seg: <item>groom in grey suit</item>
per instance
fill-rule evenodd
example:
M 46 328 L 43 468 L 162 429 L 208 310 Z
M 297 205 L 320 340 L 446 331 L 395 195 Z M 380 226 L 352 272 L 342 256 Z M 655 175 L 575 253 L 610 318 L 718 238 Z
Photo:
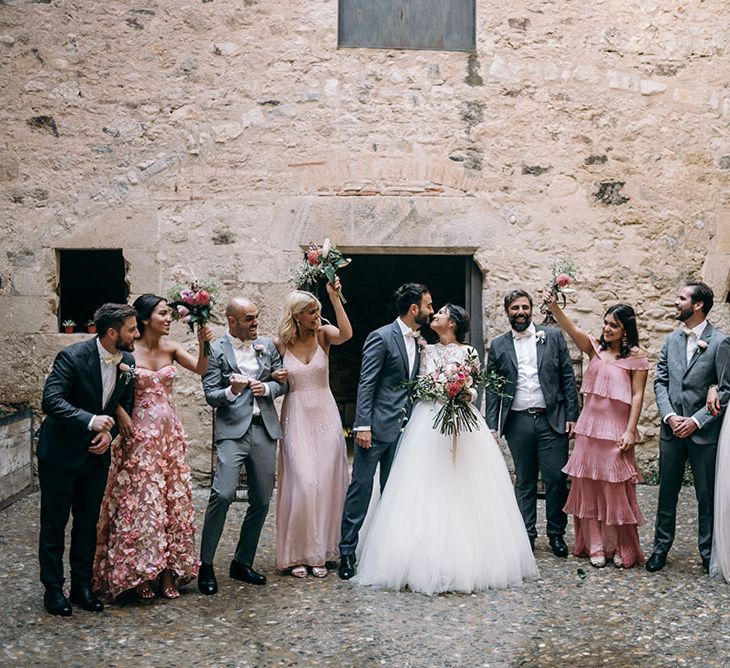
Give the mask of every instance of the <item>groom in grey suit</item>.
M 706 397 L 709 386 L 718 383 L 718 348 L 726 336 L 705 320 L 714 303 L 713 289 L 703 283 L 688 283 L 681 289 L 675 303 L 676 317 L 684 326 L 670 334 L 662 348 L 657 366 L 654 388 L 661 420 L 660 443 L 660 484 L 653 551 L 646 565 L 647 571 L 654 572 L 663 568 L 674 539 L 676 520 L 676 506 L 688 458 L 693 473 L 698 509 L 698 544 L 704 570 L 708 572 L 712 543 L 714 485 L 717 444 L 722 421 L 706 409 Z
M 557 557 L 567 557 L 568 549 L 563 537 L 567 523 L 567 517 L 563 510 L 567 497 L 566 475 L 561 471 L 568 459 L 568 441 L 578 415 L 578 403 L 576 383 L 566 342 L 561 330 L 551 327 L 541 327 L 539 332 L 532 323 L 532 297 L 524 290 L 515 290 L 505 296 L 504 307 L 512 329 L 492 340 L 488 354 L 487 369 L 499 373 L 507 379 L 503 398 L 488 392 L 486 422 L 496 437 L 505 436 L 514 461 L 516 478 L 515 494 L 533 549 L 537 533 L 536 514 L 538 469 L 545 484 L 547 533 L 551 549 Z
M 213 568 L 213 561 L 230 503 L 234 500 L 241 469 L 245 465 L 249 489 L 249 505 L 241 528 L 239 541 L 229 571 L 230 577 L 257 585 L 264 585 L 267 579 L 252 568 L 261 531 L 267 514 L 274 485 L 276 452 L 276 440 L 281 436 L 279 420 L 273 401 L 287 391 L 287 386 L 272 379 L 272 373 L 282 368 L 282 361 L 272 339 L 258 336 L 258 310 L 254 303 L 244 298 L 233 298 L 226 307 L 228 330 L 224 336 L 212 343 L 208 369 L 202 380 L 207 403 L 216 408 L 215 429 L 217 464 L 201 537 L 201 564 L 198 579 L 198 590 L 207 595 L 216 594 L 218 587 Z
M 342 517 L 340 550 L 341 562 L 338 573 L 343 580 L 349 579 L 355 575 L 355 555 L 359 531 L 364 521 L 371 495 L 376 467 L 380 463 L 380 487 L 382 492 L 386 483 L 401 430 L 411 408 L 407 389 L 397 387 L 406 380 L 415 378 L 419 369 L 420 354 L 416 339 L 421 326 L 426 325 L 433 314 L 432 299 L 427 287 L 421 284 L 409 283 L 401 286 L 394 294 L 398 315 L 395 321 L 370 333 L 364 343 L 355 417 L 356 444 L 351 481 L 347 493 Z

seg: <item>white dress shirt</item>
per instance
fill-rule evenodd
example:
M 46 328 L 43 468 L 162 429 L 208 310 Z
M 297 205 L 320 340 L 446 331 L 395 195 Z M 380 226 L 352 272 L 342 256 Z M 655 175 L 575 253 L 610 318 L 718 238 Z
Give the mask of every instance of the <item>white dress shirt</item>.
M 687 329 L 686 336 L 687 341 L 686 350 L 686 356 L 687 364 L 688 366 L 698 347 L 698 342 L 702 335 L 707 324 L 707 320 L 704 320 L 692 329 Z
M 121 353 L 111 354 L 103 347 L 97 336 L 96 343 L 98 352 L 100 359 L 102 390 L 102 409 L 105 407 L 113 391 L 116 384 L 117 372 L 117 366 L 121 359 Z M 96 416 L 94 415 L 87 426 L 88 430 L 92 432 L 92 424 Z
M 530 323 L 529 327 L 523 332 L 512 331 L 514 344 L 517 360 L 518 374 L 515 392 L 511 407 L 512 410 L 520 411 L 532 408 L 546 408 L 544 396 L 541 389 L 538 375 L 537 360 L 537 349 L 536 332 L 534 323 Z
M 255 380 L 258 374 L 259 366 L 256 352 L 253 347 L 253 341 L 244 341 L 232 336 L 227 330 L 226 335 L 233 348 L 239 372 L 250 380 Z M 234 402 L 238 397 L 233 391 L 229 385 L 225 390 L 225 395 L 230 402 Z M 260 415 L 260 410 L 256 398 L 254 398 L 253 405 L 253 415 Z M 268 385 L 264 384 L 265 396 L 268 396 L 270 392 Z
M 418 332 L 410 327 L 398 317 L 397 322 L 403 335 L 408 359 L 408 364 L 409 378 L 412 374 L 415 362 L 416 352 L 416 339 L 418 336 Z

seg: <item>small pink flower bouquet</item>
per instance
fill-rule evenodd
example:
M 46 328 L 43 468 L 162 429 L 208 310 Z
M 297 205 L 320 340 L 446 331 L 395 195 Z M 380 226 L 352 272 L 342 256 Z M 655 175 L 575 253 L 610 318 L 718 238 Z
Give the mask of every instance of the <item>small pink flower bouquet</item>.
M 561 298 L 563 308 L 567 303 L 567 299 L 566 295 L 575 293 L 575 290 L 569 287 L 576 281 L 577 269 L 575 264 L 570 258 L 565 258 L 553 264 L 551 269 L 552 275 L 552 280 L 548 288 L 556 297 L 556 299 Z M 546 316 L 546 322 L 554 322 L 552 315 L 547 307 L 544 303 L 540 308 L 541 313 Z
M 327 237 L 321 247 L 311 242 L 301 263 L 296 267 L 293 279 L 294 284 L 298 290 L 312 290 L 320 277 L 325 276 L 331 285 L 335 283 L 336 271 L 349 265 L 351 261 L 350 257 L 346 259 L 332 242 Z M 341 303 L 347 303 L 341 291 L 338 291 Z
M 211 309 L 216 299 L 218 287 L 216 281 L 209 279 L 204 280 L 196 280 L 187 286 L 178 284 L 172 288 L 168 294 L 168 305 L 171 309 L 172 318 L 187 323 L 193 333 L 197 324 L 199 328 L 207 325 L 211 318 Z M 204 345 L 204 351 L 205 355 L 210 355 L 210 344 L 205 340 Z

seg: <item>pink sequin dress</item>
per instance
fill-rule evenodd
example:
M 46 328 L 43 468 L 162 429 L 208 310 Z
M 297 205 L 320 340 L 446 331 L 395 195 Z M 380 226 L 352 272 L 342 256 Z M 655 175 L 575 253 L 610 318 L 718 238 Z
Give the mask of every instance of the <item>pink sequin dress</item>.
M 593 339 L 596 355 L 591 359 L 580 390 L 584 395 L 584 406 L 576 425 L 575 447 L 563 471 L 572 477 L 570 492 L 564 510 L 574 516 L 575 540 L 573 552 L 576 556 L 604 556 L 609 559 L 619 554 L 626 568 L 644 561 L 638 534 L 638 526 L 644 524 L 644 519 L 638 507 L 636 496 L 636 483 L 642 480 L 637 468 L 633 448 L 626 452 L 620 450 L 618 444 L 628 424 L 632 394 L 630 372 L 649 369 L 646 357 L 630 357 L 622 359 L 605 360 L 600 357 L 598 343 Z
M 282 434 L 278 458 L 276 524 L 277 533 L 276 556 L 276 568 L 283 569 L 299 565 L 323 566 L 325 561 L 339 557 L 340 524 L 349 478 L 345 443 L 340 415 L 329 385 L 329 359 L 319 345 L 310 363 L 305 364 L 289 351 L 284 354 L 284 364 L 288 371 L 289 388 L 282 407 Z
M 176 576 L 178 586 L 196 578 L 199 562 L 196 555 L 194 537 L 194 515 L 190 469 L 186 459 L 187 443 L 173 403 L 173 382 L 177 371 L 171 363 L 156 371 L 138 367 L 135 388 L 135 402 L 131 417 L 134 427 L 133 438 L 114 448 L 112 461 L 97 529 L 97 546 L 94 564 L 93 589 L 111 601 L 120 593 L 157 577 L 162 570 L 171 569 Z

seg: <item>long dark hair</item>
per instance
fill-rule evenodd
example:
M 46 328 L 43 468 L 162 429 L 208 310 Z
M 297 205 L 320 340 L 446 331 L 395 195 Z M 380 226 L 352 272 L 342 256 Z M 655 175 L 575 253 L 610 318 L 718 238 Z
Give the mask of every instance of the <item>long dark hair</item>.
M 626 304 L 619 303 L 608 308 L 604 315 L 604 319 L 607 315 L 613 315 L 624 329 L 624 334 L 620 343 L 619 358 L 625 358 L 629 356 L 633 348 L 639 346 L 639 338 L 635 312 L 633 308 Z M 602 332 L 599 342 L 602 350 L 606 350 L 608 345 Z
M 455 337 L 459 343 L 464 343 L 466 335 L 469 331 L 470 327 L 470 317 L 467 311 L 463 308 L 457 305 L 446 303 L 445 307 L 447 311 L 449 319 L 455 324 Z
M 159 303 L 166 300 L 165 298 L 151 293 L 144 293 L 137 298 L 133 303 L 133 306 L 137 314 L 137 326 L 140 336 L 142 336 L 145 328 L 143 320 L 149 320 L 154 310 Z

